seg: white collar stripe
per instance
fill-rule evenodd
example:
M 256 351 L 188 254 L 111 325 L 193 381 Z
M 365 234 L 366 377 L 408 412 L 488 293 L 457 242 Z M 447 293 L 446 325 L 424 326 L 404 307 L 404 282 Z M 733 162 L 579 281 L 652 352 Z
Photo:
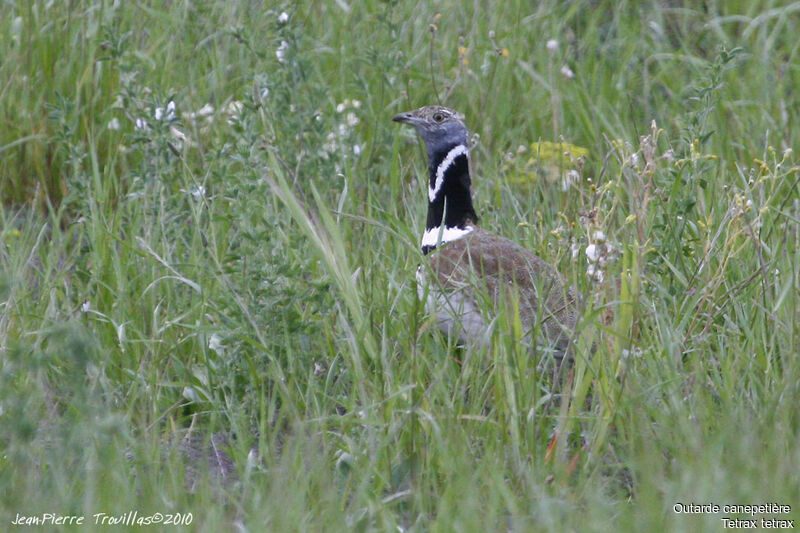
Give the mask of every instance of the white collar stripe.
M 436 177 L 434 186 L 429 188 L 428 192 L 429 196 L 429 201 L 433 201 L 438 195 L 443 185 L 445 172 L 453 163 L 455 159 L 461 155 L 468 155 L 468 148 L 462 144 L 456 146 L 450 150 L 446 156 L 438 166 L 436 172 Z
M 429 228 L 424 232 L 421 243 L 421 247 L 429 247 L 434 248 L 440 243 L 444 244 L 461 238 L 473 231 L 474 227 L 472 226 L 467 226 L 463 228 L 455 227 L 445 227 L 441 232 L 441 240 L 440 237 L 440 227 Z

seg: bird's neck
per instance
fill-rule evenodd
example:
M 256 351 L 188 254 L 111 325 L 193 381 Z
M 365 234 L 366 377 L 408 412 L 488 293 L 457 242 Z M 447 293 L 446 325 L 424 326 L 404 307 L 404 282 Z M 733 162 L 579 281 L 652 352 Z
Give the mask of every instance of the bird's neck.
M 429 166 L 428 211 L 425 231 L 421 243 L 423 254 L 432 250 L 439 244 L 458 239 L 472 231 L 478 218 L 473 207 L 470 189 L 471 180 L 468 148 L 466 144 L 456 144 L 437 151 L 429 151 Z

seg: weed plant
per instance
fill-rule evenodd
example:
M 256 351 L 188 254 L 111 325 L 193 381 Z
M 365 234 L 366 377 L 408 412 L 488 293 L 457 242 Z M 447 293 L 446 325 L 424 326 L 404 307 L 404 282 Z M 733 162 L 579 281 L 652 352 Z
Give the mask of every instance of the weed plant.
M 723 518 L 752 518 L 749 514 L 675 512 L 676 504 L 785 504 L 792 513 L 762 516 L 795 520 L 800 502 L 800 360 L 800 172 L 794 150 L 800 140 L 799 2 L 764 1 L 384 2 L 135 2 L 30 0 L 0 4 L 0 399 L 0 524 L 45 513 L 86 516 L 83 526 L 47 524 L 42 530 L 105 530 L 95 515 L 177 513 L 187 531 L 720 531 Z M 513 310 L 500 312 L 491 350 L 465 351 L 441 335 L 416 296 L 414 271 L 424 259 L 417 245 L 424 225 L 426 164 L 417 138 L 389 120 L 395 113 L 438 101 L 462 111 L 473 134 L 474 197 L 483 226 L 517 241 L 555 265 L 583 296 L 573 365 L 563 382 L 556 382 L 513 342 Z

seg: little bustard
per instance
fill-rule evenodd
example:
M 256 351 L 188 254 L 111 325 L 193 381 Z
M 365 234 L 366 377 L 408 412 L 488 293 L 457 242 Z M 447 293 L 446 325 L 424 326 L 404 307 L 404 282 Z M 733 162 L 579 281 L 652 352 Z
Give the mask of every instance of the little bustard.
M 427 150 L 429 175 L 427 220 L 421 243 L 422 250 L 430 262 L 429 267 L 419 266 L 418 277 L 420 293 L 427 296 L 426 308 L 435 315 L 441 331 L 456 337 L 462 344 L 486 344 L 491 333 L 491 327 L 500 305 L 518 314 L 523 342 L 550 350 L 558 360 L 567 352 L 572 331 L 576 325 L 577 295 L 572 288 L 567 288 L 558 272 L 542 259 L 514 242 L 478 227 L 470 189 L 472 177 L 467 128 L 460 113 L 443 106 L 426 106 L 415 110 L 396 115 L 392 120 L 413 126 L 424 141 Z

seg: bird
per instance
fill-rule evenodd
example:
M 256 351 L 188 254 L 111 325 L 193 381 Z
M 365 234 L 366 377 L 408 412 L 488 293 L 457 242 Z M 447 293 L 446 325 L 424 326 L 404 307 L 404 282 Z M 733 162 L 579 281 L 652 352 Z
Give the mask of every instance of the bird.
M 417 288 L 419 296 L 424 299 L 426 311 L 433 315 L 440 330 L 463 346 L 489 346 L 492 332 L 501 305 L 519 315 L 517 324 L 522 326 L 521 340 L 529 346 L 549 351 L 559 364 L 569 352 L 570 340 L 576 324 L 579 297 L 574 288 L 568 287 L 556 269 L 541 258 L 514 242 L 480 227 L 471 192 L 473 175 L 469 145 L 469 134 L 462 114 L 450 108 L 438 105 L 431 105 L 395 115 L 393 121 L 412 126 L 424 142 L 428 159 L 427 218 L 420 245 L 428 265 L 420 265 L 417 270 Z

